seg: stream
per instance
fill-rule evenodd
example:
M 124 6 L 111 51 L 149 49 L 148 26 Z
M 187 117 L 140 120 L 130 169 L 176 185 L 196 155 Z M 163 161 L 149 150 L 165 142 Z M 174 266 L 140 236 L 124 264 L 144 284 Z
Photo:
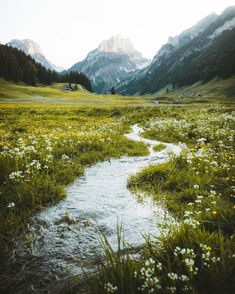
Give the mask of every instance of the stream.
M 67 275 L 76 274 L 82 274 L 84 269 L 89 271 L 95 268 L 96 256 L 101 253 L 100 240 L 100 235 L 104 234 L 112 246 L 116 249 L 117 237 L 117 223 L 122 224 L 126 241 L 136 247 L 144 243 L 143 234 L 152 234 L 157 235 L 167 212 L 160 206 L 153 204 L 149 197 L 140 202 L 127 187 L 127 180 L 130 175 L 134 174 L 144 167 L 152 163 L 161 163 L 167 160 L 170 153 L 179 154 L 182 148 L 173 144 L 165 144 L 166 148 L 159 152 L 153 151 L 153 146 L 161 142 L 142 138 L 139 133 L 143 130 L 134 124 L 131 133 L 126 135 L 127 138 L 148 144 L 149 155 L 140 157 L 124 157 L 98 163 L 86 169 L 85 174 L 67 187 L 66 192 L 67 196 L 64 200 L 52 207 L 47 208 L 33 217 L 28 227 L 27 234 L 19 239 L 15 252 L 16 258 L 25 262 L 14 269 L 9 269 L 8 279 L 4 283 L 7 290 L 3 293 L 25 294 L 30 293 L 53 293 L 48 290 L 54 283 Z

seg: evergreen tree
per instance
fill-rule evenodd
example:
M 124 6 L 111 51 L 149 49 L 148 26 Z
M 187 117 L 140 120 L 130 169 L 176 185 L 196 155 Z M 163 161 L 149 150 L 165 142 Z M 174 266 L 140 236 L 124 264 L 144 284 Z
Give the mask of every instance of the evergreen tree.
M 34 86 L 38 83 L 49 85 L 54 82 L 60 82 L 69 83 L 80 84 L 85 87 L 88 91 L 92 91 L 90 80 L 83 74 L 78 72 L 69 72 L 67 71 L 62 74 L 56 72 L 46 68 L 39 63 L 36 62 L 32 57 L 17 49 L 10 46 L 0 44 L 0 77 L 13 82 L 23 82 Z
M 111 89 L 111 94 L 114 95 L 116 94 L 115 88 L 113 86 Z

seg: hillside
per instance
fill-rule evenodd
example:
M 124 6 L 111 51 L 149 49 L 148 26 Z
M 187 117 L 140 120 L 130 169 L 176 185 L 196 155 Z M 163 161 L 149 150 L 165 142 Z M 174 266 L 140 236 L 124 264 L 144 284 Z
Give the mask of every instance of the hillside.
M 70 72 L 64 72 L 63 75 L 55 71 L 46 68 L 39 63 L 35 61 L 35 59 L 29 55 L 18 49 L 10 46 L 0 44 L 0 65 L 1 63 L 0 72 L 0 77 L 8 81 L 21 82 L 34 86 L 38 83 L 49 85 L 55 82 L 64 82 L 80 84 L 86 88 L 87 90 L 92 91 L 91 84 L 88 78 L 84 74 L 77 72 L 72 71 Z
M 34 107 L 40 105 L 40 107 L 48 107 L 48 105 L 63 107 L 88 106 L 95 107 L 103 106 L 105 107 L 114 106 L 118 106 L 125 107 L 128 105 L 134 107 L 144 105 L 152 105 L 152 100 L 148 98 L 134 96 L 128 97 L 129 96 L 109 95 L 97 95 L 90 92 L 86 90 L 82 85 L 78 85 L 78 91 L 68 91 L 64 90 L 64 83 L 54 83 L 49 86 L 31 86 L 21 83 L 11 83 L 4 80 L 0 78 L 0 103 L 1 107 L 11 107 L 9 105 L 18 104 L 22 104 L 28 107 Z
M 117 88 L 120 93 L 127 94 L 131 94 L 140 93 L 138 94 L 155 93 L 165 86 L 170 84 L 172 88 L 179 88 L 187 85 L 191 85 L 198 81 L 206 82 L 216 77 L 224 78 L 228 78 L 235 74 L 235 7 L 230 7 L 219 16 L 203 31 L 180 47 L 175 47 L 171 44 L 165 44 L 159 51 L 149 66 L 131 79 L 119 84 Z

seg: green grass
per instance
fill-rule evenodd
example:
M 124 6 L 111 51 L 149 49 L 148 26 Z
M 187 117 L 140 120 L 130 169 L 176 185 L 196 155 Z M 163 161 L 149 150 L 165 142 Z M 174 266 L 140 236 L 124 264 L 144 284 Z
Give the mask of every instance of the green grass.
M 166 147 L 166 145 L 162 143 L 158 144 L 153 147 L 153 150 L 157 152 L 160 151 L 164 150 Z
M 215 78 L 207 83 L 199 82 L 189 86 L 185 86 L 178 89 L 176 88 L 172 89 L 172 85 L 168 85 L 157 92 L 153 95 L 154 99 L 160 103 L 178 103 L 182 104 L 195 103 L 234 103 L 235 91 L 235 76 L 228 79 L 221 79 Z
M 64 91 L 60 89 L 65 85 L 63 84 L 54 84 L 51 86 L 40 86 L 34 87 L 22 84 L 18 84 L 10 83 L 4 80 L 0 79 L 0 103 L 5 104 L 15 104 L 20 103 L 32 107 L 39 105 L 43 107 L 46 105 L 54 105 L 64 107 L 68 106 L 73 107 L 77 105 L 82 106 L 113 106 L 121 106 L 123 107 L 128 105 L 130 106 L 145 105 L 149 105 L 153 102 L 149 99 L 146 99 L 142 97 L 133 97 L 114 95 L 98 95 L 87 91 L 83 89 L 76 91 Z
M 0 108 L 0 132 L 1 136 L 0 145 L 0 177 L 1 191 L 0 214 L 0 237 L 1 257 L 6 254 L 16 235 L 22 230 L 29 219 L 36 211 L 61 199 L 65 196 L 64 187 L 77 177 L 82 175 L 86 166 L 112 157 L 144 155 L 148 153 L 147 148 L 144 144 L 132 141 L 122 135 L 130 130 L 130 126 L 142 115 L 138 108 L 118 108 L 106 107 L 102 108 L 78 107 L 66 108 L 49 105 L 41 107 L 25 107 L 25 104 L 10 104 Z
M 167 162 L 147 167 L 130 178 L 128 182 L 128 187 L 139 194 L 145 192 L 162 205 L 172 214 L 177 222 L 173 222 L 167 218 L 161 235 L 154 241 L 147 238 L 145 243 L 137 258 L 128 253 L 128 245 L 121 250 L 127 253 L 120 261 L 120 252 L 107 252 L 107 245 L 104 246 L 104 258 L 106 262 L 100 271 L 97 283 L 92 285 L 90 293 L 211 293 L 234 293 L 235 287 L 235 254 L 234 230 L 235 224 L 234 171 L 234 106 L 216 106 L 206 105 L 202 107 L 187 106 L 181 107 L 161 107 L 155 119 L 145 120 L 141 123 L 145 128 L 144 135 L 149 138 L 171 142 L 184 142 L 188 145 L 178 157 L 173 157 Z M 117 287 L 117 291 L 109 292 L 104 290 L 107 283 Z
M 65 186 L 77 177 L 81 176 L 87 166 L 112 157 L 143 155 L 147 153 L 147 148 L 143 143 L 133 142 L 122 135 L 130 130 L 130 126 L 137 123 L 143 127 L 145 137 L 164 142 L 187 143 L 180 156 L 171 158 L 168 162 L 147 167 L 129 179 L 128 186 L 139 193 L 147 191 L 155 201 L 165 207 L 175 218 L 177 222 L 172 225 L 167 219 L 160 236 L 153 240 L 147 239 L 142 249 L 136 250 L 125 244 L 120 229 L 118 237 L 119 250 L 114 252 L 104 237 L 102 244 L 104 251 L 97 275 L 88 276 L 84 286 L 89 293 L 183 293 L 184 288 L 186 293 L 233 293 L 235 288 L 234 274 L 235 270 L 234 245 L 235 206 L 234 187 L 234 105 L 229 104 L 166 106 L 148 107 L 150 100 L 139 97 L 127 97 L 91 94 L 85 91 L 69 92 L 62 92 L 59 84 L 48 87 L 31 87 L 13 84 L 1 81 L 0 92 L 0 182 L 1 186 L 0 217 L 0 247 L 2 260 L 9 256 L 11 246 L 17 236 L 35 212 L 62 199 L 65 195 Z M 73 293 L 73 289 L 80 289 L 74 277 L 69 285 L 62 286 L 56 293 Z M 160 143 L 155 149 L 163 148 Z

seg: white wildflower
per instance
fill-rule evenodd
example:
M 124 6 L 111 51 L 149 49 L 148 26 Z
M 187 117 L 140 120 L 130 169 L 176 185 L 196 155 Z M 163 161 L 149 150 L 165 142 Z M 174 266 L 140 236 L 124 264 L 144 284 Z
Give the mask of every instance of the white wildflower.
M 15 207 L 15 203 L 13 202 L 9 203 L 7 206 L 8 208 L 12 208 Z

